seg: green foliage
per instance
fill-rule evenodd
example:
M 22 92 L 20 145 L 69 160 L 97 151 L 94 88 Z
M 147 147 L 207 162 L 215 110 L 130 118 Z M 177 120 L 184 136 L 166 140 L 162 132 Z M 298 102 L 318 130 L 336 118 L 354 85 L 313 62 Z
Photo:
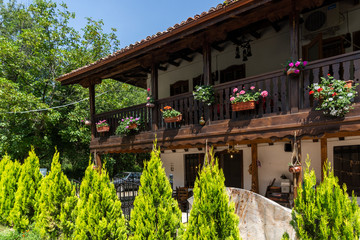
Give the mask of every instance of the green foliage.
M 178 111 L 169 106 L 166 106 L 162 109 L 159 110 L 163 113 L 162 114 L 163 118 L 168 118 L 175 117 L 181 115 L 181 112 Z
M 123 119 L 122 118 L 119 122 L 119 125 L 116 130 L 116 134 L 119 135 L 127 135 L 131 133 L 132 132 L 137 132 L 139 129 L 139 125 L 141 124 L 140 119 L 139 117 L 127 117 Z M 136 127 L 132 128 L 130 127 L 133 126 L 136 124 Z
M 127 239 L 125 221 L 125 219 L 122 213 L 121 204 L 117 197 L 115 189 L 113 185 L 110 181 L 107 173 L 105 169 L 101 169 L 101 173 L 97 171 L 91 163 L 86 170 L 84 179 L 82 181 L 80 189 L 80 199 L 77 204 L 76 209 L 76 218 L 73 239 L 100 239 L 98 240 L 107 239 Z
M 140 179 L 141 185 L 138 191 L 138 195 L 134 202 L 134 208 L 131 213 L 131 219 L 129 224 L 130 228 L 130 235 L 129 239 L 176 239 L 177 228 L 178 230 L 181 226 L 181 219 L 182 215 L 176 200 L 172 198 L 172 191 L 170 183 L 167 177 L 160 158 L 160 149 L 157 148 L 155 139 L 150 161 L 145 163 L 144 170 Z
M 15 194 L 15 201 L 13 209 L 11 211 L 8 219 L 10 223 L 15 229 L 20 231 L 27 229 L 29 225 L 33 222 L 33 218 L 35 211 L 35 196 L 37 189 L 38 191 L 40 181 L 42 177 L 39 166 L 39 159 L 36 155 L 33 149 L 29 153 L 29 157 L 25 159 L 24 163 L 21 168 L 20 176 L 18 182 L 18 188 Z
M 286 231 L 282 236 L 282 240 L 290 240 L 290 237 L 288 233 Z
M 262 89 L 255 90 L 255 86 L 251 86 L 248 90 L 245 91 L 244 89 L 239 90 L 238 88 L 234 88 L 233 90 L 233 94 L 235 95 L 231 95 L 230 98 L 231 103 L 235 103 L 253 101 L 258 101 L 260 97 L 260 96 L 264 98 L 268 96 L 268 92 L 266 90 L 262 91 L 260 90 Z
M 360 210 L 357 204 L 354 194 L 351 201 L 349 198 L 345 183 L 342 189 L 338 184 L 338 180 L 335 176 L 330 164 L 324 168 L 324 180 L 316 187 L 316 178 L 314 170 L 309 171 L 310 165 L 310 160 L 308 155 L 306 162 L 307 167 L 304 175 L 303 184 L 303 188 L 298 188 L 298 196 L 295 201 L 295 206 L 292 213 L 292 219 L 291 224 L 294 228 L 299 239 L 320 239 L 358 239 L 360 236 Z
M 34 229 L 33 225 L 31 225 L 27 230 L 21 231 L 14 231 L 10 230 L 5 232 L 6 233 L 0 233 L 0 239 L 3 240 L 18 240 L 22 239 L 31 240 L 41 240 L 40 234 L 38 230 Z
M 0 163 L 0 179 L 1 181 L 1 176 L 5 168 L 11 160 L 10 156 L 6 154 L 1 160 Z
M 210 152 L 210 162 L 207 154 L 205 158 L 205 163 L 200 173 L 200 176 L 195 180 L 194 195 L 194 200 L 190 215 L 189 222 L 184 235 L 184 239 L 199 239 L 240 239 L 240 235 L 238 227 L 239 219 L 235 212 L 234 203 L 229 203 L 229 198 L 224 184 L 225 180 L 222 170 L 219 169 L 217 158 L 216 160 L 212 149 Z
M 202 102 L 205 103 L 210 106 L 211 104 L 215 102 L 215 95 L 214 91 L 213 86 L 209 85 L 202 85 L 200 86 L 195 86 L 195 91 L 193 91 L 193 93 L 194 99 Z
M 75 189 L 67 178 L 63 173 L 61 169 L 61 165 L 59 161 L 59 153 L 56 151 L 53 158 L 50 173 L 46 177 L 41 180 L 40 186 L 36 194 L 36 207 L 35 218 L 36 222 L 35 227 L 39 230 L 42 237 L 47 239 L 55 239 L 59 237 L 61 233 L 60 211 L 64 206 L 65 200 L 69 197 L 75 196 Z
M 15 194 L 17 190 L 17 184 L 20 173 L 21 165 L 18 161 L 12 162 L 8 156 L 5 156 L 2 161 L 6 162 L 5 161 L 4 159 L 8 159 L 7 163 L 3 172 L 1 175 L 0 180 L 0 223 L 3 224 L 8 225 L 8 221 L 7 219 L 12 208 L 13 208 L 15 200 Z

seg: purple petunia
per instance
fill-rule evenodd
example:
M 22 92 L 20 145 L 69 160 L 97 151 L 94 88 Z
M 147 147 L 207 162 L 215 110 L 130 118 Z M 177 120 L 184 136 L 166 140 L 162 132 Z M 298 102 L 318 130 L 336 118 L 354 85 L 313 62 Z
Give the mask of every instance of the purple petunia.
M 294 63 L 290 62 L 289 65 L 289 67 L 293 67 L 294 65 Z

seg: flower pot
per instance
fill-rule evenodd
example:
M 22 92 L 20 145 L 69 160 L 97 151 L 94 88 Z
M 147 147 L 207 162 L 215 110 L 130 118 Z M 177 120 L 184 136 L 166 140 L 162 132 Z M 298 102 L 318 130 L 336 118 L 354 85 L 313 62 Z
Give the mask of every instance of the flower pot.
M 129 130 L 137 128 L 137 123 L 131 123 L 128 127 Z
M 352 88 L 353 80 L 348 80 L 346 81 L 345 82 L 345 88 Z
M 91 121 L 89 120 L 85 120 L 84 124 L 87 126 L 91 126 Z
M 297 165 L 295 166 L 289 166 L 289 172 L 292 173 L 297 173 L 301 172 L 301 165 Z
M 155 104 L 150 102 L 147 102 L 146 105 L 146 107 L 151 108 L 155 107 Z
M 300 73 L 298 68 L 294 67 L 290 67 L 287 71 L 287 75 L 290 76 L 299 75 Z
M 100 132 L 98 133 L 103 132 L 108 132 L 110 130 L 110 126 L 100 126 L 102 127 L 97 127 L 97 132 Z
M 230 106 L 232 106 L 232 111 L 241 111 L 255 109 L 256 103 L 255 101 L 250 101 L 246 102 L 242 102 L 234 103 Z
M 175 117 L 165 118 L 164 117 L 164 121 L 165 123 L 180 122 L 182 119 L 182 114 L 179 115 Z

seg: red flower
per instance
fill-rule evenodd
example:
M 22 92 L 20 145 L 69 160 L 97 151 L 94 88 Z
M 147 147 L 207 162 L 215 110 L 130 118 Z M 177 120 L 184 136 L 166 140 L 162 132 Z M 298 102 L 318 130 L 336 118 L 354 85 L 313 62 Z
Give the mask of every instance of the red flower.
M 324 89 L 322 88 L 320 88 L 316 91 L 320 92 Z
M 335 92 L 331 95 L 334 96 L 338 94 Z
M 331 74 L 327 74 L 327 76 L 331 76 Z
M 314 92 L 314 91 L 311 90 L 309 93 L 310 95 L 315 93 Z

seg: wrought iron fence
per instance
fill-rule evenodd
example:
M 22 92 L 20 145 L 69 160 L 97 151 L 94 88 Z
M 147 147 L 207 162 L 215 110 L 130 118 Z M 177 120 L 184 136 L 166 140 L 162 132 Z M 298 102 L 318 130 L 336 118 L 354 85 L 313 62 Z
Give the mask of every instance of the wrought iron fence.
M 140 184 L 136 182 L 122 181 L 122 182 L 116 185 L 117 196 L 121 202 L 121 205 L 123 213 L 128 220 L 130 220 L 130 213 L 134 206 L 134 200 L 138 193 L 138 191 Z

